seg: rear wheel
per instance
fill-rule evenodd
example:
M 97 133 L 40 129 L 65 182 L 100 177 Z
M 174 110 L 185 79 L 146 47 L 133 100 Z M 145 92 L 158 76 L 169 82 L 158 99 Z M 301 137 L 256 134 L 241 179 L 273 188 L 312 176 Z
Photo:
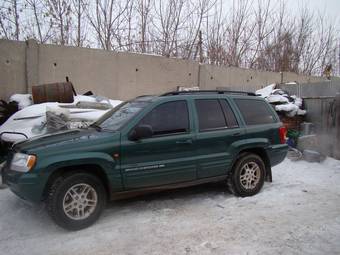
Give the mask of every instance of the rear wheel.
M 100 179 L 93 175 L 86 173 L 76 173 L 65 177 L 58 177 L 50 188 L 46 202 L 48 212 L 54 221 L 60 226 L 66 229 L 73 230 L 79 230 L 87 227 L 93 224 L 98 219 L 106 204 L 106 194 L 105 189 Z
M 228 179 L 228 187 L 231 193 L 235 194 L 234 195 L 243 197 L 250 196 L 257 194 L 261 189 L 264 183 L 265 175 L 265 165 L 262 159 L 258 155 L 254 154 L 247 153 L 241 155 L 235 164 L 230 175 Z

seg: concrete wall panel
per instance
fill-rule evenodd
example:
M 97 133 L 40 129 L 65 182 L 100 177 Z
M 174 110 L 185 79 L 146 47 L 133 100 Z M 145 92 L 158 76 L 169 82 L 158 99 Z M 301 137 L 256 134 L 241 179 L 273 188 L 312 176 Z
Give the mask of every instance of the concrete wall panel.
M 282 74 L 277 72 L 261 71 L 256 70 L 232 67 L 223 67 L 208 65 L 202 65 L 200 73 L 200 88 L 205 89 L 227 88 L 233 90 L 250 91 L 254 91 L 273 83 L 280 83 L 281 81 L 286 82 L 290 82 L 295 81 L 301 83 L 311 82 L 324 81 L 324 78 L 320 77 L 306 76 L 288 72 L 283 72 Z
M 117 88 L 118 86 L 118 96 L 123 99 L 134 97 L 143 94 L 157 94 L 166 92 L 176 90 L 177 86 L 187 86 L 185 87 L 197 86 L 198 80 L 198 64 L 195 62 L 171 58 L 167 58 L 156 56 L 126 53 L 119 53 L 118 56 L 119 70 Z
M 0 99 L 6 99 L 15 92 L 18 93 L 25 93 L 26 91 L 25 53 L 26 46 L 25 42 L 19 42 L 4 40 L 0 40 Z
M 113 52 L 108 52 L 94 49 L 90 49 L 71 47 L 65 47 L 50 45 L 40 45 L 39 50 L 39 75 L 38 82 L 39 84 L 50 83 L 60 81 L 65 81 L 66 77 L 74 84 L 76 91 L 80 94 L 90 90 L 99 95 L 103 95 L 114 98 L 117 94 L 117 81 L 118 67 L 117 54 Z
M 41 45 L 39 51 L 39 84 L 60 81 L 64 81 L 67 75 L 78 92 L 83 93 L 90 90 L 99 95 L 104 95 L 108 97 L 125 100 L 143 94 L 155 94 L 177 89 L 176 86 L 195 86 L 197 83 L 198 64 L 194 62 L 148 55 L 125 53 L 117 53 L 100 50 L 71 47 L 64 47 L 48 45 Z

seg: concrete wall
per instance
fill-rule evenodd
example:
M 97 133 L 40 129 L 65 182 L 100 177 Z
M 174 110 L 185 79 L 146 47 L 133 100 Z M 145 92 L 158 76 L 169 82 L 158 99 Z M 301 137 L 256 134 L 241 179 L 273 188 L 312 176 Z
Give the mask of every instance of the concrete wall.
M 25 62 L 26 46 L 25 42 L 19 42 L 3 40 L 0 43 L 0 99 L 7 99 L 13 92 L 18 93 L 26 93 L 26 64 Z
M 260 71 L 256 70 L 232 67 L 221 67 L 210 65 L 202 65 L 200 72 L 200 87 L 203 89 L 208 89 L 225 88 L 233 90 L 250 91 L 254 91 L 264 87 L 265 86 L 273 83 L 288 82 L 294 81 L 300 83 L 315 82 L 320 81 L 324 81 L 324 78 L 320 77 L 306 76 L 288 72 L 283 72 L 282 74 L 277 72 Z
M 208 65 L 200 65 L 196 62 L 192 61 L 157 56 L 128 53 L 118 53 L 95 49 L 49 45 L 39 45 L 33 39 L 23 42 L 0 40 L 0 98 L 7 99 L 11 94 L 31 92 L 32 85 L 64 81 L 67 75 L 74 85 L 76 90 L 81 93 L 91 90 L 96 94 L 112 98 L 125 100 L 143 94 L 155 94 L 173 90 L 180 86 L 189 87 L 198 86 L 202 89 L 215 89 L 219 87 L 228 87 L 229 89 L 254 91 L 268 84 L 281 81 L 280 73 L 258 71 L 231 67 L 227 68 Z M 318 81 L 323 79 L 317 77 L 307 77 L 285 72 L 283 76 L 284 81 L 297 81 L 302 82 L 312 80 Z

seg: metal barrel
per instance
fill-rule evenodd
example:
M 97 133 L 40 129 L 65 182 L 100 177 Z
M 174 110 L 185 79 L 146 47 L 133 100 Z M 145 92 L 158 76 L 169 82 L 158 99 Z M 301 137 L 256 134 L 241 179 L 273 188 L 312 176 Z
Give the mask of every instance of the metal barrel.
M 73 94 L 73 86 L 71 82 L 62 82 L 60 83 L 53 83 L 34 86 L 32 86 L 32 95 L 34 104 L 37 104 L 47 102 L 71 103 L 74 101 Z

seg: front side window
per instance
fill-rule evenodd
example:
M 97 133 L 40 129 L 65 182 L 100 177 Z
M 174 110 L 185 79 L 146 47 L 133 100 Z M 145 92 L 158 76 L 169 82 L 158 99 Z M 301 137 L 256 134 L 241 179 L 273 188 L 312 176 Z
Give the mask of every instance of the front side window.
M 244 120 L 247 125 L 268 124 L 276 122 L 276 119 L 274 115 L 271 111 L 267 103 L 263 101 L 250 99 L 235 99 L 235 101 L 242 115 Z
M 219 100 L 215 99 L 198 99 L 200 100 L 195 100 L 195 103 L 198 115 L 199 125 L 199 130 L 202 131 L 206 131 L 225 128 L 227 127 L 226 120 L 220 103 Z
M 153 132 L 153 136 L 180 133 L 189 132 L 189 120 L 188 107 L 186 101 L 180 100 L 182 101 L 176 101 L 164 103 L 156 107 L 150 112 L 140 121 L 139 125 L 148 125 L 152 127 Z

